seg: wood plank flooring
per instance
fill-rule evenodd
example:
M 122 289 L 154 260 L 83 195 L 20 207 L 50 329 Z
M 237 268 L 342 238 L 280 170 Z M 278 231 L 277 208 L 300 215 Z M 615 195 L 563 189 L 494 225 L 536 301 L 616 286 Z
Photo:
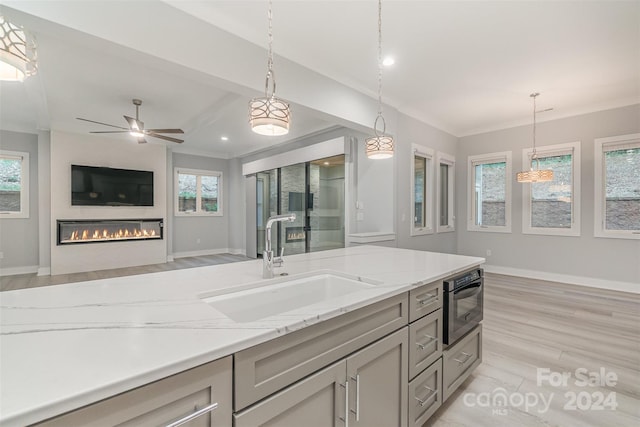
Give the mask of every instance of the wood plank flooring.
M 83 273 L 64 274 L 52 276 L 37 276 L 35 273 L 0 277 L 0 291 L 6 291 L 75 282 L 142 274 L 165 271 L 228 263 L 248 260 L 251 259 L 241 255 L 223 254 L 178 258 L 171 262 L 159 264 L 95 271 Z
M 640 427 L 640 295 L 487 273 L 485 283 L 485 303 L 483 327 L 483 362 L 463 385 L 425 425 L 432 427 L 517 427 L 557 426 L 562 427 Z M 584 368 L 586 376 L 603 371 L 618 378 L 607 384 L 582 385 L 580 368 Z M 546 369 L 553 379 L 566 372 L 570 375 L 564 386 L 538 376 L 538 369 Z

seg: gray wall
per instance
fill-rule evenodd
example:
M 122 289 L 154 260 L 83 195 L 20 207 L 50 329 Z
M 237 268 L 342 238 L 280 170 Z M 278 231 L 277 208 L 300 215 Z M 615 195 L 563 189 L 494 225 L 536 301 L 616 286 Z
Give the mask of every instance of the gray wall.
M 456 189 L 457 213 L 457 249 L 460 254 L 482 256 L 487 258 L 487 264 L 511 268 L 616 281 L 640 283 L 640 240 L 594 238 L 594 139 L 604 137 L 640 132 L 640 105 L 630 106 L 546 122 L 538 123 L 536 142 L 539 146 L 581 141 L 581 235 L 577 237 L 526 235 L 522 234 L 522 185 L 515 182 L 515 172 L 522 170 L 522 149 L 532 145 L 531 125 L 524 126 L 460 138 L 457 156 Z M 513 151 L 513 179 L 512 233 L 466 232 L 467 193 L 467 156 L 498 151 Z M 492 256 L 486 257 L 486 250 L 491 249 Z
M 31 272 L 35 272 L 39 264 L 39 241 L 38 232 L 39 228 L 38 191 L 38 135 L 34 134 L 0 130 L 0 148 L 4 150 L 28 152 L 30 157 L 29 172 L 29 218 L 22 218 L 0 219 L 0 252 L 4 252 L 4 259 L 0 259 L 0 268 L 5 269 L 26 269 Z
M 232 201 L 234 195 L 230 190 L 230 183 L 231 179 L 228 160 L 177 153 L 173 153 L 173 167 L 218 171 L 223 172 L 223 216 L 208 217 L 202 216 L 195 217 L 173 216 L 172 244 L 172 253 L 176 256 L 187 254 L 214 252 L 218 250 L 227 250 L 229 246 L 229 216 L 239 214 L 229 209 L 234 205 Z M 174 189 L 172 185 L 167 197 L 173 213 L 174 195 Z
M 400 114 L 398 118 L 398 128 L 395 158 L 397 167 L 396 182 L 396 241 L 398 247 L 405 248 L 452 253 L 456 253 L 456 232 L 451 232 L 417 236 L 410 236 L 410 223 L 412 216 L 410 178 L 413 159 L 412 144 L 417 144 L 452 155 L 456 155 L 458 139 L 454 136 L 410 117 Z M 459 167 L 460 159 L 456 157 L 456 167 Z

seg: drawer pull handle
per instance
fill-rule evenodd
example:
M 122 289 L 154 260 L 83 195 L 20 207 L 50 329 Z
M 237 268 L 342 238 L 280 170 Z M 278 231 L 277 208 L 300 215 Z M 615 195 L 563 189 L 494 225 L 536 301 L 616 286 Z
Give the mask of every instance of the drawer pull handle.
M 213 411 L 218 407 L 218 402 L 212 404 L 194 412 L 166 426 L 167 427 L 177 427 L 185 424 L 201 416 Z
M 360 386 L 359 375 L 358 373 L 355 377 L 351 377 L 352 380 L 356 382 L 356 409 L 351 411 L 356 417 L 356 421 L 359 422 L 360 420 Z
M 423 306 L 429 304 L 438 300 L 438 296 L 436 295 L 430 294 L 426 294 L 426 298 L 422 299 L 417 298 L 417 301 L 419 305 Z
M 435 343 L 437 343 L 438 339 L 435 337 L 425 334 L 424 337 L 428 338 L 428 341 L 425 343 L 421 343 L 417 342 L 416 344 L 420 350 L 424 350 L 429 346 Z
M 434 390 L 426 386 L 423 387 L 429 391 L 430 391 L 430 393 L 426 398 L 422 399 L 421 399 L 416 396 L 415 397 L 415 398 L 419 403 L 421 407 L 423 407 L 432 399 L 437 396 L 437 390 Z
M 347 380 L 344 385 L 342 384 L 338 384 L 342 387 L 345 388 L 345 415 L 343 419 L 343 417 L 339 417 L 340 420 L 344 422 L 345 426 L 346 427 L 350 426 L 349 425 L 349 381 Z
M 471 354 L 465 352 L 461 352 L 462 356 L 466 357 L 465 358 L 464 360 L 460 360 L 456 358 L 454 359 L 452 359 L 462 365 L 469 361 L 472 356 Z

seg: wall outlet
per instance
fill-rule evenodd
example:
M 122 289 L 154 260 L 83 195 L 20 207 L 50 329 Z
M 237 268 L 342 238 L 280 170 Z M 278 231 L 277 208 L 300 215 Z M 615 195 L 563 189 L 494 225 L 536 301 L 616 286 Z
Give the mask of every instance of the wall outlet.
M 491 249 L 487 249 L 486 252 L 486 256 L 488 257 L 492 255 L 492 253 Z

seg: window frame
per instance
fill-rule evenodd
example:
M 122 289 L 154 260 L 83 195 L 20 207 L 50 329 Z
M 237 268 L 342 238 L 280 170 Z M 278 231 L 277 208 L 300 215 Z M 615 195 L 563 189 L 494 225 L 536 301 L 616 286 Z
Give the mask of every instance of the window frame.
M 30 208 L 29 204 L 30 196 L 29 168 L 30 162 L 30 156 L 28 152 L 0 150 L 0 157 L 10 159 L 16 159 L 21 161 L 21 178 L 20 201 L 20 211 L 15 212 L 13 211 L 0 211 L 0 219 L 24 219 L 30 217 Z
M 436 211 L 437 215 L 436 222 L 436 229 L 437 233 L 455 232 L 455 225 L 456 216 L 455 213 L 455 167 L 456 161 L 455 156 L 442 152 L 438 152 L 436 158 L 437 171 L 436 174 Z M 441 179 L 440 167 L 444 164 L 448 166 L 448 186 L 447 190 L 448 194 L 448 224 L 444 225 L 440 225 L 441 207 Z
M 581 143 L 578 141 L 569 143 L 541 146 L 536 148 L 538 158 L 551 157 L 562 155 L 571 154 L 572 158 L 572 179 L 571 228 L 531 227 L 531 212 L 532 208 L 531 191 L 531 183 L 523 183 L 522 212 L 522 234 L 565 236 L 580 236 L 581 230 L 580 221 L 581 215 L 580 211 L 581 201 L 580 195 L 581 181 L 581 158 L 580 151 Z M 533 152 L 532 148 L 526 148 L 522 150 L 522 170 L 528 170 L 531 163 L 531 157 Z
M 223 192 L 224 194 L 223 187 L 223 172 L 218 171 L 184 168 L 180 167 L 174 167 L 174 215 L 178 217 L 184 217 L 195 216 L 204 217 L 215 216 L 213 217 L 223 216 Z M 179 211 L 179 174 L 192 175 L 196 175 L 197 179 L 196 198 L 196 212 Z M 217 177 L 218 181 L 218 201 L 217 199 L 218 209 L 214 212 L 201 211 L 201 184 L 200 177 L 209 176 Z
M 467 231 L 491 232 L 500 233 L 512 233 L 512 183 L 513 179 L 512 174 L 512 151 L 504 151 L 468 156 L 468 164 L 467 171 L 468 175 L 467 198 Z M 505 162 L 505 226 L 476 225 L 476 220 L 475 203 L 475 178 L 474 167 L 479 164 L 501 163 Z
M 410 229 L 410 236 L 415 236 L 433 234 L 434 230 L 433 224 L 434 190 L 433 168 L 434 154 L 434 150 L 417 144 L 412 144 L 410 175 L 410 210 L 411 214 Z M 425 183 L 424 187 L 425 193 L 424 202 L 424 227 L 415 227 L 415 160 L 416 156 L 425 159 Z
M 606 193 L 605 189 L 606 181 L 604 163 L 605 148 L 618 147 L 640 144 L 640 133 L 608 137 L 594 139 L 594 237 L 601 238 L 633 239 L 635 240 L 640 239 L 640 230 L 609 230 L 605 228 L 606 214 Z

